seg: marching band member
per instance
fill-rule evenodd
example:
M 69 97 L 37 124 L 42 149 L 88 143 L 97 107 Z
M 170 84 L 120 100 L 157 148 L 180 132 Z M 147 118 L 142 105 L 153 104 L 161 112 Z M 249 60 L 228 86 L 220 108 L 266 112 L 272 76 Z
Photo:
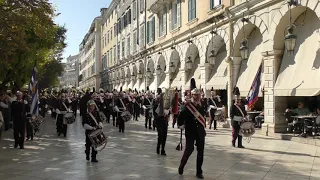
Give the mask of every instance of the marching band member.
M 174 98 L 172 100 L 172 104 L 171 102 L 173 117 L 172 127 L 173 129 L 175 125 L 179 114 L 179 107 L 181 104 L 179 100 L 179 93 L 177 88 L 175 89 Z
M 127 108 L 126 107 L 125 100 L 126 98 L 124 97 L 124 93 L 122 91 L 122 87 L 120 88 L 119 97 L 117 101 L 116 101 L 115 105 L 117 108 L 116 107 L 117 116 L 117 120 L 119 127 L 119 132 L 122 132 L 123 133 L 125 129 L 125 122 L 121 115 L 122 112 L 126 111 Z
M 208 100 L 205 96 L 205 94 L 202 88 L 201 93 L 201 103 L 202 107 L 206 110 L 208 109 L 208 102 L 207 104 Z M 207 118 L 206 117 L 208 117 L 209 112 L 206 112 L 206 116 L 205 118 L 206 124 L 207 122 Z
M 21 97 L 23 97 L 23 93 L 21 91 L 17 91 L 16 96 L 17 96 L 17 100 L 12 102 L 11 113 L 11 118 L 12 116 L 14 135 L 15 143 L 14 148 L 17 148 L 19 144 L 20 148 L 20 149 L 24 149 L 25 128 L 26 127 L 28 107 L 28 102 Z
M 156 150 L 157 154 L 160 154 L 160 145 L 161 147 L 161 155 L 162 155 L 166 156 L 165 147 L 167 137 L 168 125 L 168 120 L 167 118 L 168 114 L 165 114 L 164 106 L 164 102 L 162 90 L 163 89 L 159 88 L 157 90 L 157 96 L 155 100 L 154 109 L 154 113 L 157 131 L 158 133 L 158 137 L 157 146 Z
M 88 89 L 87 88 L 85 95 L 81 98 L 79 103 L 80 107 L 80 116 L 81 116 L 85 115 L 87 107 L 87 103 L 91 98 L 90 90 Z
M 149 129 L 152 129 L 151 124 L 152 120 L 153 104 L 153 99 L 149 91 L 149 87 L 147 87 L 147 91 L 143 100 L 143 109 L 145 109 L 145 126 L 146 130 L 148 127 L 148 123 L 149 125 Z
M 90 147 L 91 149 L 91 162 L 98 162 L 97 158 L 96 160 L 97 151 L 92 147 L 92 144 L 89 138 L 89 134 L 95 130 L 101 128 L 103 128 L 103 125 L 98 112 L 99 111 L 95 110 L 95 103 L 93 100 L 89 100 L 87 103 L 87 111 L 85 115 L 83 117 L 82 122 L 83 126 L 86 131 L 85 130 L 86 141 L 85 139 L 86 145 L 85 143 L 86 151 L 85 149 L 86 156 L 86 160 L 90 161 Z
M 235 97 L 235 102 L 232 106 L 230 112 L 231 121 L 232 129 L 232 146 L 235 147 L 236 140 L 238 139 L 238 148 L 244 148 L 244 146 L 242 144 L 242 136 L 239 134 L 241 122 L 244 117 L 246 117 L 247 113 L 240 97 L 240 92 L 238 88 L 236 87 L 235 87 L 233 92 Z
M 77 113 L 78 105 L 79 101 L 77 97 L 76 91 L 74 88 L 72 96 L 71 108 L 73 112 L 75 117 L 76 117 Z
M 104 112 L 105 114 L 107 119 L 107 123 L 110 123 L 110 117 L 113 110 L 112 101 L 112 93 L 107 92 L 105 95 L 106 99 L 105 98 L 104 104 L 106 108 L 105 107 Z
M 141 100 L 136 89 L 135 90 L 135 91 L 133 95 L 133 116 L 134 114 L 133 118 L 136 120 L 134 121 L 138 121 L 138 117 L 140 116 L 140 108 Z
M 58 136 L 61 136 L 59 135 L 64 134 L 64 137 L 66 137 L 67 131 L 67 125 L 64 119 L 64 115 L 68 112 L 68 109 L 70 104 L 67 100 L 65 93 L 62 90 L 59 101 L 58 102 L 56 109 L 57 116 L 56 119 L 56 123 Z
M 192 153 L 194 149 L 194 142 L 196 142 L 197 150 L 197 161 L 196 165 L 197 167 L 196 172 L 196 176 L 200 179 L 204 179 L 203 174 L 202 168 L 204 152 L 205 138 L 206 134 L 205 127 L 205 121 L 204 117 L 206 110 L 201 105 L 201 101 L 200 90 L 196 88 L 195 80 L 192 77 L 190 89 L 192 98 L 190 102 L 186 102 L 182 109 L 178 118 L 178 124 L 180 129 L 185 129 L 186 145 L 185 149 L 180 165 L 178 169 L 178 173 L 182 176 L 184 169 L 189 157 Z
M 30 106 L 32 103 L 32 98 L 29 94 L 27 97 L 27 100 L 28 104 L 26 105 L 27 109 L 27 119 L 26 128 L 27 140 L 31 140 L 29 139 L 33 140 L 34 132 L 34 130 L 31 124 L 31 120 L 32 116 L 30 110 Z M 40 112 L 40 109 L 39 110 Z
M 210 107 L 209 114 L 210 120 L 210 124 L 209 129 L 211 129 L 212 123 L 213 121 L 214 123 L 214 130 L 217 130 L 217 120 L 215 120 L 215 112 L 216 112 L 218 107 L 220 107 L 221 99 L 220 100 L 219 96 L 216 96 L 216 92 L 214 90 L 212 86 L 211 93 L 211 97 L 207 99 L 208 104 L 207 102 L 209 109 Z

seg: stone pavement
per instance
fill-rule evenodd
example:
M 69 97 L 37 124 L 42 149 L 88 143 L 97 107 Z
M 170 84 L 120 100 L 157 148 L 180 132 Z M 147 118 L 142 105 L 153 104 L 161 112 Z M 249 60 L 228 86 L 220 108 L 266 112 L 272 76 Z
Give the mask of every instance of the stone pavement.
M 196 149 L 191 156 L 182 176 L 178 175 L 177 169 L 183 152 L 175 150 L 179 140 L 180 130 L 169 128 L 166 150 L 168 156 L 164 157 L 156 154 L 156 143 L 157 135 L 155 131 L 145 130 L 142 118 L 139 122 L 130 122 L 126 124 L 125 134 L 120 133 L 110 124 L 106 124 L 104 129 L 109 137 L 109 141 L 107 147 L 97 155 L 99 163 L 93 163 L 85 161 L 84 146 L 84 130 L 79 119 L 73 124 L 68 126 L 68 134 L 66 138 L 56 136 L 54 122 L 49 116 L 43 124 L 42 133 L 39 137 L 25 143 L 25 150 L 13 149 L 12 132 L 6 132 L 3 139 L 0 143 L 0 180 L 23 180 L 27 179 L 38 180 L 57 180 L 61 179 L 68 180 L 80 180 L 84 179 L 97 180 L 121 180 L 125 179 L 158 180 L 195 179 Z M 288 141 L 279 140 L 257 135 L 252 138 L 250 143 L 244 142 L 245 149 L 231 148 L 231 131 L 221 128 L 217 131 L 208 130 L 206 139 L 205 154 L 203 167 L 205 179 L 226 180 L 283 180 L 288 179 L 293 180 L 320 179 L 320 154 L 319 147 Z

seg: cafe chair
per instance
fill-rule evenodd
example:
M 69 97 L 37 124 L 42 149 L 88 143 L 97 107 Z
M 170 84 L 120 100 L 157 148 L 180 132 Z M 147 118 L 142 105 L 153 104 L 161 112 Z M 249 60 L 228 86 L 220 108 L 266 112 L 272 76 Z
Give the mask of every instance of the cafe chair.
M 301 133 L 303 130 L 303 122 L 297 120 L 293 120 L 295 119 L 291 116 L 297 115 L 295 113 L 288 111 L 290 112 L 286 112 L 284 113 L 287 123 L 288 123 L 287 132 L 292 133 L 295 135 L 297 133 Z

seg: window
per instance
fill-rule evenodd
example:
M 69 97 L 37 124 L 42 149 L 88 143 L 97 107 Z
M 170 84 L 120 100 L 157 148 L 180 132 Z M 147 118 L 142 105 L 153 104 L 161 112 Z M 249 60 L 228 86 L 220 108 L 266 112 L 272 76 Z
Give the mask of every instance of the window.
M 154 41 L 155 39 L 155 17 L 152 17 L 151 20 L 150 19 L 147 23 L 147 43 L 150 43 Z
M 196 0 L 188 0 L 188 21 L 190 21 L 196 18 Z
M 133 54 L 136 52 L 137 48 L 136 44 L 137 46 L 137 34 L 136 30 L 133 34 Z
M 221 5 L 221 0 L 210 0 L 210 9 L 213 9 L 217 6 Z
M 117 22 L 114 26 L 114 36 L 115 38 L 118 32 L 117 31 Z
M 120 43 L 118 43 L 117 48 L 117 58 L 119 62 L 120 59 Z
M 133 12 L 133 15 L 132 13 L 133 19 L 134 21 L 136 19 L 137 9 L 137 2 L 135 1 L 133 1 L 133 10 L 132 8 Z
M 107 43 L 109 43 L 109 30 L 107 33 Z
M 145 7 L 143 6 L 145 5 L 144 0 L 140 0 L 140 12 L 142 13 L 143 12 Z
M 107 44 L 107 43 L 106 40 L 107 42 L 106 35 L 105 33 L 104 40 L 104 46 L 108 45 Z
M 125 58 L 125 40 L 123 40 L 122 43 L 122 58 Z
M 113 50 L 114 48 L 114 59 L 113 59 L 115 63 L 117 51 L 116 50 L 116 46 L 114 46 Z
M 179 27 L 181 26 L 181 0 L 177 0 L 177 1 L 170 4 L 169 5 L 169 22 L 170 30 L 174 30 Z
M 106 47 L 104 45 L 104 36 L 102 39 L 102 48 Z
M 108 61 L 110 61 L 108 57 L 109 52 L 108 50 L 105 56 L 106 65 L 107 64 L 111 63 Z
M 91 68 L 91 73 L 92 71 L 91 75 L 95 74 L 95 62 L 94 62 Z
M 123 17 L 123 23 L 124 21 L 123 29 L 127 26 L 128 22 L 127 24 L 127 12 Z
M 167 18 L 166 13 L 167 11 L 165 7 L 159 18 L 159 37 L 164 36 L 166 33 L 166 26 L 167 28 L 166 23 L 166 16 Z
M 140 41 L 140 46 L 141 48 L 145 46 L 145 25 L 143 24 L 140 28 L 140 39 L 139 37 Z
M 131 9 L 129 9 L 129 11 L 127 13 L 127 18 L 128 20 L 127 21 L 128 25 L 131 24 Z
M 112 55 L 112 47 L 109 52 L 110 54 L 110 60 L 109 58 L 110 63 L 110 65 L 113 60 Z
M 112 35 L 112 27 L 110 30 L 110 41 L 111 41 L 113 36 Z
M 130 46 L 131 48 L 130 43 L 131 45 L 130 40 L 130 34 L 129 37 L 127 39 L 127 56 L 129 56 L 131 52 L 130 51 Z

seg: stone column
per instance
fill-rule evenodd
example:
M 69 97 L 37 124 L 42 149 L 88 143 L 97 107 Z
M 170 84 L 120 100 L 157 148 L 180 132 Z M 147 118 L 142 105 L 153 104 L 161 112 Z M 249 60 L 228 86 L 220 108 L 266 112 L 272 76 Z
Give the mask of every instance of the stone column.
M 232 62 L 232 81 L 231 83 L 233 87 L 235 87 L 237 82 L 241 66 L 241 64 L 242 58 L 240 57 L 233 57 Z
M 183 95 L 186 89 L 186 78 L 187 74 L 185 73 L 187 73 L 184 68 L 180 68 L 182 69 L 179 69 L 181 77 L 182 85 L 182 93 Z M 183 101 L 184 100 L 184 96 L 182 96 Z M 188 86 L 187 88 L 189 88 Z
M 264 122 L 261 133 L 268 135 L 274 133 L 281 132 L 285 132 L 287 124 L 284 117 L 284 113 L 286 106 L 286 98 L 282 97 L 274 97 L 274 85 L 275 85 L 281 60 L 282 51 L 278 50 L 274 50 L 272 51 L 266 51 L 262 53 L 263 57 L 264 79 L 264 118 Z
M 209 97 L 210 93 L 209 95 L 209 91 L 207 91 L 206 84 L 209 80 L 210 73 L 211 67 L 212 66 L 208 63 L 203 64 L 205 65 L 200 65 L 201 77 L 201 82 L 199 82 L 199 87 L 201 83 L 202 86 L 200 87 L 203 88 L 205 93 L 205 97 Z

